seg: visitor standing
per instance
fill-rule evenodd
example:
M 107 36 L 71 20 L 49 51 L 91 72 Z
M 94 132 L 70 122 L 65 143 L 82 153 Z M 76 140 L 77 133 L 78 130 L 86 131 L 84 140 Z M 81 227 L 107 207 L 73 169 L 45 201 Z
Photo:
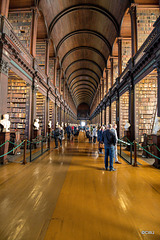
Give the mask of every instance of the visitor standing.
M 58 140 L 60 133 L 58 125 L 57 124 L 54 132 L 55 145 L 55 149 L 59 148 L 58 147 Z
M 111 124 L 108 124 L 107 128 L 108 129 L 104 131 L 102 136 L 102 140 L 105 146 L 105 169 L 108 170 L 108 155 L 110 158 L 110 168 L 109 166 L 110 171 L 114 171 L 116 170 L 113 166 L 114 149 L 114 145 L 116 144 L 116 139 L 115 135 L 111 130 L 111 126 L 112 128 Z
M 120 164 L 122 163 L 118 161 L 117 147 L 118 138 L 117 133 L 117 129 L 116 131 L 117 127 L 117 124 L 113 124 L 112 129 L 111 127 L 111 131 L 115 134 L 116 139 L 116 143 L 114 147 L 114 155 L 115 163 Z

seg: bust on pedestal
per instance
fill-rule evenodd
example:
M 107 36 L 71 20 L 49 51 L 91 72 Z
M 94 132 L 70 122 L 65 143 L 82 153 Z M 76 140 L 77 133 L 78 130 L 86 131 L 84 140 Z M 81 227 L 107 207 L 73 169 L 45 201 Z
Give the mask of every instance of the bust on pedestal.
M 35 119 L 34 122 L 33 126 L 34 124 L 34 136 L 33 137 L 34 139 L 41 135 L 41 130 L 39 128 L 39 119 Z
M 153 130 L 153 134 L 151 134 L 152 138 L 153 144 L 155 144 L 156 146 L 153 145 L 153 152 L 154 152 L 153 154 L 159 158 L 160 158 L 160 151 L 157 151 L 159 150 L 155 147 L 158 146 L 156 147 L 160 148 L 160 117 L 156 117 L 155 121 L 155 125 Z M 155 161 L 153 165 L 157 168 L 160 168 L 160 160 L 156 158 L 155 157 Z
M 10 126 L 9 116 L 8 114 L 4 114 L 3 116 L 2 114 L 2 120 L 0 120 L 0 145 L 1 145 L 8 140 L 10 140 L 10 130 L 9 132 Z M 1 156 L 7 153 L 8 152 L 9 142 L 7 142 L 7 143 L 3 145 L 0 149 L 0 156 Z M 4 156 L 0 158 L 0 163 L 3 164 L 7 163 L 7 155 Z
M 129 124 L 126 120 L 125 123 L 124 130 L 125 128 L 124 133 L 124 138 L 125 136 L 124 140 L 126 140 L 127 143 L 129 139 L 130 142 L 131 138 L 131 131 L 129 129 L 131 125 L 130 126 L 130 122 Z M 131 147 L 127 146 L 127 149 L 130 150 L 130 148 Z M 126 138 L 127 139 L 125 139 L 125 138 Z

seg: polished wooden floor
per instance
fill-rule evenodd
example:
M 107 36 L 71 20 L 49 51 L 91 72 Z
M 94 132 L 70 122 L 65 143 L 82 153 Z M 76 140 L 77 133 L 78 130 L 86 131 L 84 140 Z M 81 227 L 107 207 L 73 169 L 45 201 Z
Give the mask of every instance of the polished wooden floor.
M 62 148 L 57 150 L 52 150 L 41 157 L 32 163 L 24 166 L 18 163 L 14 163 L 0 167 L 0 240 L 106 240 L 136 240 L 140 239 L 151 240 L 160 240 L 160 171 L 141 161 L 142 165 L 138 167 L 133 167 L 122 161 L 122 165 L 115 165 L 117 172 L 104 171 L 104 160 L 103 156 L 99 157 L 97 153 L 97 144 L 81 143 L 75 143 L 71 142 L 64 144 Z M 151 234 L 145 234 L 141 231 L 152 231 Z

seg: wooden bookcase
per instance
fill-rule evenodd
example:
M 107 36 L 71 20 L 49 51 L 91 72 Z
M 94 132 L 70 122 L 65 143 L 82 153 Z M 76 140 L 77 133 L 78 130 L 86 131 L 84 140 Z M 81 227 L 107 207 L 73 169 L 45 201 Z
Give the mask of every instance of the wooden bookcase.
M 10 117 L 11 125 L 10 130 L 14 132 L 17 130 L 19 131 L 21 135 L 21 139 L 24 139 L 24 137 L 28 132 L 29 122 L 28 124 L 29 118 L 29 100 L 30 94 L 29 85 L 27 88 L 27 85 L 25 81 L 17 79 L 13 79 L 9 78 L 8 85 L 8 94 L 7 103 L 8 113 Z
M 44 72 L 45 70 L 45 59 L 46 49 L 46 45 L 45 41 L 37 41 L 36 46 L 36 60 L 37 60 L 40 67 Z
M 149 134 L 151 134 L 153 128 L 155 117 L 157 105 L 157 80 L 156 76 L 148 75 L 145 79 L 141 80 L 137 85 L 136 83 L 135 92 L 135 117 L 136 123 L 135 121 L 136 127 L 135 125 L 136 135 L 136 140 L 139 142 L 143 142 L 143 135 L 144 133 Z
M 159 16 L 159 8 L 142 8 L 138 7 L 137 10 L 137 23 L 138 41 L 138 49 L 139 49 L 149 35 L 153 29 L 153 25 Z
M 39 123 L 42 135 L 44 135 L 45 131 L 45 96 L 44 96 L 39 92 L 37 92 L 36 95 L 36 118 L 39 119 Z
M 13 26 L 13 30 L 16 34 L 20 41 L 21 41 L 28 51 L 29 51 L 30 47 L 31 29 L 32 17 L 32 13 L 31 11 L 29 12 L 20 12 L 14 13 L 16 12 L 10 12 L 8 18 L 8 19 L 12 25 Z
M 117 123 L 116 122 L 116 101 L 114 101 L 113 103 L 112 101 L 111 108 L 111 124 Z
M 126 120 L 128 123 L 129 119 L 129 93 L 128 91 L 126 92 L 121 96 L 120 97 L 120 138 L 124 136 L 124 127 L 126 123 Z
M 131 40 L 129 40 L 123 39 L 122 42 L 122 70 L 123 72 L 126 67 L 127 63 L 131 57 Z
M 49 104 L 49 122 L 50 120 L 52 124 L 52 128 L 54 128 L 54 104 L 50 99 Z

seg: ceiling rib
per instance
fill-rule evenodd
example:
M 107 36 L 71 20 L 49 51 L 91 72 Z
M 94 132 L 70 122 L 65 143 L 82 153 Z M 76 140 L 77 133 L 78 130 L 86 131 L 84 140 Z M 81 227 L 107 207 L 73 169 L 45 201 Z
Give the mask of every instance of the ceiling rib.
M 90 34 L 95 36 L 102 40 L 106 45 L 108 47 L 110 55 L 112 51 L 112 47 L 108 40 L 101 34 L 96 31 L 91 30 L 87 29 L 86 30 L 84 29 L 80 30 L 77 30 L 69 33 L 62 38 L 58 44 L 56 50 L 56 55 L 58 55 L 58 52 L 62 44 L 69 38 L 75 35 L 82 34 Z
M 93 69 L 85 68 L 80 68 L 78 69 L 77 69 L 70 74 L 67 80 L 68 83 L 70 78 L 75 72 L 77 72 L 83 70 L 89 71 L 96 75 L 96 76 L 98 79 L 99 81 L 100 79 L 97 73 L 92 70 Z
M 98 54 L 103 60 L 105 65 L 106 65 L 107 60 L 106 59 L 102 53 L 97 49 L 89 46 L 81 46 L 74 48 L 68 51 L 63 57 L 61 61 L 61 66 L 62 66 L 64 61 L 66 58 L 67 57 L 72 53 L 78 50 L 80 50 L 84 49 L 92 51 Z
M 101 73 L 101 76 L 103 74 L 103 70 L 102 69 L 95 61 L 88 59 L 79 59 L 75 61 L 74 61 L 68 65 L 68 66 L 65 71 L 65 76 L 67 72 L 70 67 L 77 63 L 82 61 L 86 61 L 90 62 L 99 68 L 99 69 Z
M 65 9 L 55 16 L 50 24 L 49 29 L 49 33 L 50 35 L 55 25 L 61 18 L 67 14 L 75 11 L 84 10 L 94 11 L 100 13 L 110 20 L 114 26 L 116 30 L 117 36 L 119 36 L 120 28 L 120 27 L 115 17 L 106 9 L 102 7 L 96 5 L 90 4 L 80 4 L 76 5 L 69 7 Z

